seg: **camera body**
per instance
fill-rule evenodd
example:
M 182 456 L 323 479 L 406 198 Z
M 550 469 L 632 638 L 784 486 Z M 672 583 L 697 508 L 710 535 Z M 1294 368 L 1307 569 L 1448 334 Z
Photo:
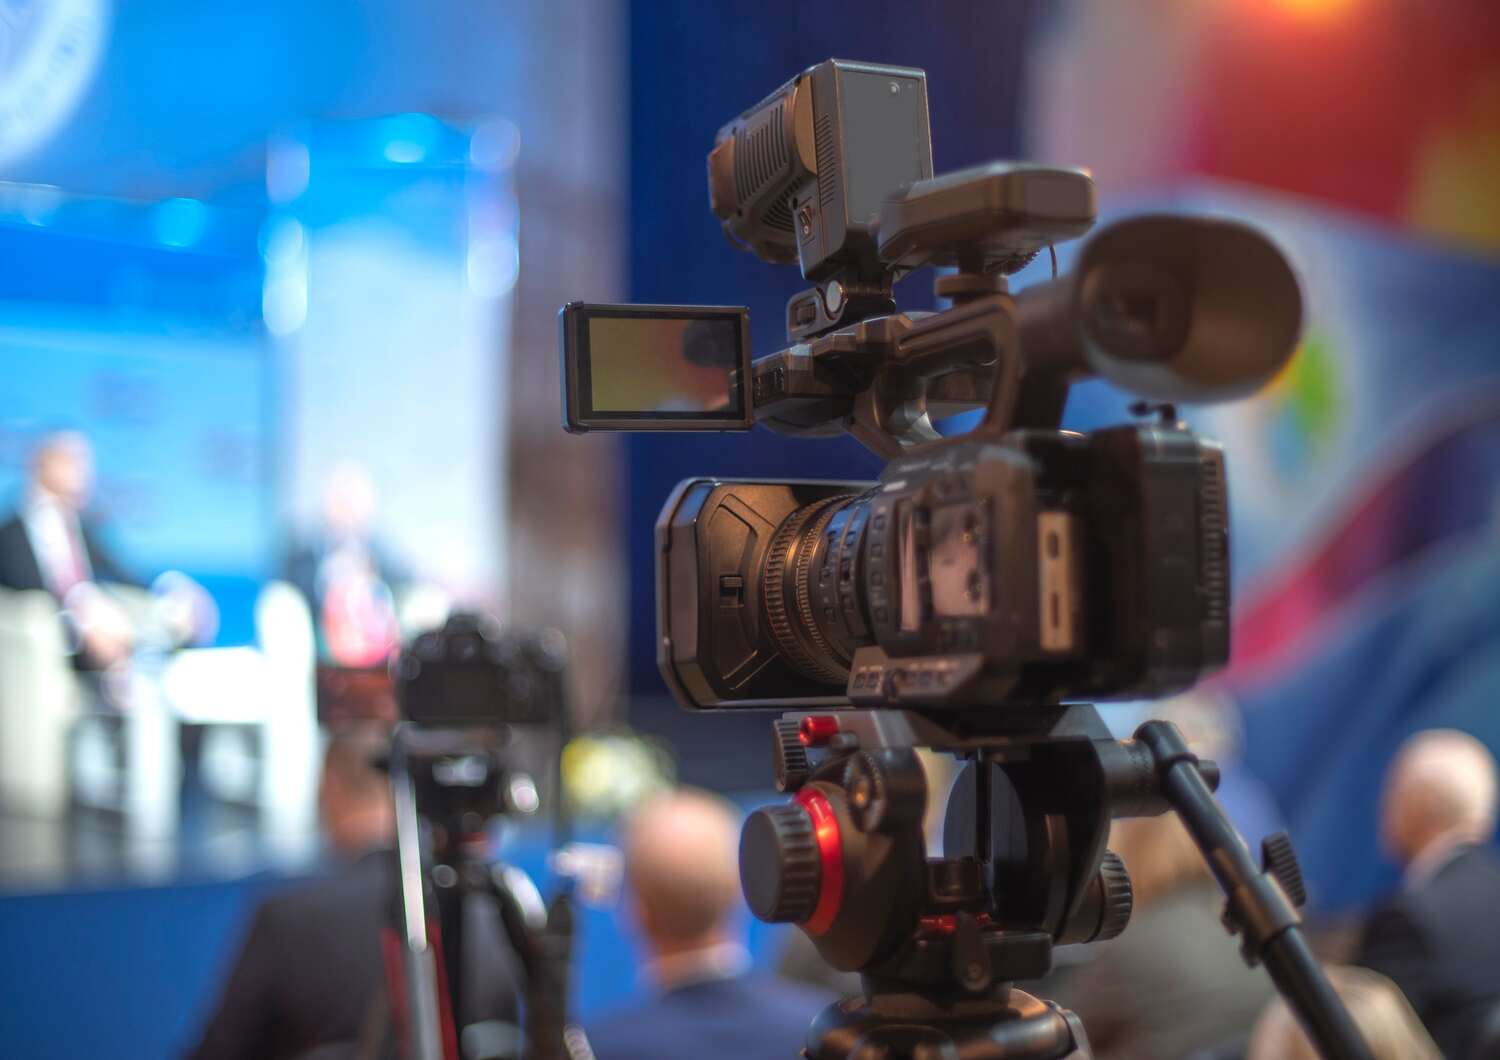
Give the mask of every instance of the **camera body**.
M 1124 425 L 1092 433 L 1017 431 L 997 440 L 973 440 L 896 460 L 876 484 L 687 480 L 668 502 L 657 527 L 659 665 L 679 700 L 696 707 L 835 705 L 924 708 L 981 703 L 1050 703 L 1073 697 L 1155 696 L 1183 689 L 1226 661 L 1228 650 L 1227 520 L 1222 450 L 1174 423 Z
M 1301 321 L 1300 289 L 1283 255 L 1257 231 L 1231 221 L 1160 215 L 1124 218 L 1092 234 L 1068 274 L 1011 293 L 1008 277 L 1052 244 L 1088 232 L 1097 214 L 1093 182 L 1085 170 L 997 162 L 932 178 L 923 72 L 830 60 L 807 71 L 721 129 L 709 160 L 710 201 L 728 236 L 768 262 L 797 263 L 813 287 L 788 301 L 786 348 L 748 362 L 748 320 L 738 308 L 565 306 L 560 316 L 567 429 L 748 430 L 742 416 L 782 433 L 813 437 L 849 433 L 888 462 L 878 483 L 685 480 L 670 496 L 656 527 L 658 662 L 670 689 L 687 708 L 861 708 L 1034 710 L 1081 698 L 1143 698 L 1182 690 L 1227 661 L 1229 648 L 1228 521 L 1223 451 L 1179 422 L 1171 402 L 1225 400 L 1252 393 L 1281 370 L 1295 349 Z M 1085 434 L 1060 429 L 1071 384 L 1096 375 L 1159 404 L 1140 404 L 1138 421 Z M 926 264 L 940 268 L 934 287 L 952 306 L 936 313 L 896 311 L 892 284 Z M 943 437 L 932 422 L 971 409 L 984 417 L 967 435 Z
M 402 718 L 420 728 L 468 728 L 513 725 L 552 725 L 565 711 L 566 644 L 560 632 L 547 629 L 521 629 L 504 631 L 489 617 L 463 612 L 453 614 L 442 627 L 419 634 L 404 647 L 392 665 L 393 683 Z
M 463 612 L 452 615 L 442 627 L 415 636 L 392 663 L 391 678 L 403 721 L 394 744 L 403 772 L 410 780 L 418 813 L 444 823 L 455 838 L 480 833 L 486 821 L 497 814 L 533 815 L 541 800 L 535 780 L 520 765 L 513 744 L 517 730 L 563 726 L 566 716 L 566 645 L 560 633 L 547 629 L 503 630 L 489 617 Z

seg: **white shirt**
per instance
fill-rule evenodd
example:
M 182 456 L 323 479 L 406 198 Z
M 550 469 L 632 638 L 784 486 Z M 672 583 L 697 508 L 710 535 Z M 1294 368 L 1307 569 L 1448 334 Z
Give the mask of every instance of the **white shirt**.
M 645 971 L 660 989 L 669 990 L 695 983 L 709 982 L 736 977 L 750 971 L 752 961 L 748 950 L 740 944 L 728 942 L 658 958 L 647 965 Z
M 1409 862 L 1403 874 L 1402 885 L 1404 890 L 1413 891 L 1431 881 L 1466 848 L 1474 843 L 1473 836 L 1460 831 L 1438 836 L 1430 842 Z
M 49 493 L 39 489 L 32 492 L 22 512 L 22 520 L 44 582 L 55 592 L 61 595 L 78 583 L 92 581 L 92 571 L 76 512 Z

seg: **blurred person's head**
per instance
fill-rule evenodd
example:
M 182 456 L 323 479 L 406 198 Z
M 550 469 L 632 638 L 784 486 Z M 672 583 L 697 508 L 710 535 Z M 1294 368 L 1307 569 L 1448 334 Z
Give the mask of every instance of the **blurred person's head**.
M 1386 775 L 1381 812 L 1381 840 L 1388 854 L 1404 866 L 1437 844 L 1485 841 L 1495 832 L 1497 800 L 1497 762 L 1482 743 L 1467 733 L 1450 729 L 1434 729 L 1416 733 L 1403 744 Z
M 684 790 L 649 797 L 626 818 L 622 839 L 625 877 L 634 896 L 635 910 L 643 933 L 657 957 L 668 957 L 731 941 L 732 923 L 741 901 L 738 867 L 738 817 L 731 805 L 707 792 Z
M 1111 824 L 1109 847 L 1121 857 L 1129 874 L 1135 903 L 1143 907 L 1187 885 L 1208 880 L 1208 872 L 1201 853 L 1185 827 L 1174 812 L 1154 817 L 1118 819 Z
M 61 503 L 75 510 L 81 510 L 86 507 L 93 489 L 94 477 L 93 449 L 87 438 L 78 431 L 59 431 L 43 437 L 34 451 L 32 459 L 32 483 L 34 488 L 44 492 Z
M 388 749 L 388 736 L 379 725 L 367 724 L 339 728 L 330 734 L 326 748 L 318 795 L 318 806 L 320 821 L 331 843 L 342 856 L 354 857 L 374 848 L 390 845 L 394 831 L 394 815 L 388 778 L 375 764 L 379 756 Z
M 335 464 L 324 483 L 322 514 L 324 527 L 330 536 L 344 539 L 365 537 L 372 528 L 378 505 L 378 494 L 373 480 L 366 468 L 354 461 L 345 460 Z
M 1367 969 L 1350 966 L 1328 968 L 1327 973 L 1334 989 L 1347 1008 L 1354 1024 L 1369 1045 L 1374 1060 L 1441 1060 L 1441 1055 L 1406 998 L 1389 978 Z M 1283 999 L 1277 998 L 1270 1003 L 1258 1019 L 1253 1030 L 1247 1060 L 1318 1060 L 1319 1054 Z

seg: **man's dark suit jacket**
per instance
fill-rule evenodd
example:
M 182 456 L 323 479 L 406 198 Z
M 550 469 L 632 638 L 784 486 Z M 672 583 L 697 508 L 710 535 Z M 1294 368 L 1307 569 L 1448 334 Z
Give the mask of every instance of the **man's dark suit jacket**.
M 19 514 L 14 514 L 0 526 L 0 587 L 18 591 L 39 590 L 51 591 L 43 576 L 24 524 Z M 101 546 L 96 533 L 87 520 L 80 520 L 80 532 L 95 581 L 134 584 L 134 580 L 127 575 Z
M 1356 963 L 1388 976 L 1403 991 L 1448 1060 L 1471 1060 L 1479 1034 L 1500 1000 L 1500 858 L 1487 847 L 1465 847 L 1427 881 L 1392 898 L 1370 916 Z
M 380 934 L 392 899 L 393 875 L 389 851 L 369 853 L 331 878 L 311 883 L 266 901 L 258 908 L 219 1005 L 192 1056 L 196 1060 L 276 1060 L 303 1056 L 320 1046 L 360 1041 L 372 1017 L 378 1029 L 389 1023 L 379 1015 L 385 992 L 385 968 Z M 516 1023 L 517 981 L 509 947 L 489 905 L 476 902 L 465 910 L 471 925 L 464 954 L 470 1000 L 465 1025 L 487 1019 Z
M 599 1060 L 786 1060 L 800 1055 L 811 1021 L 834 998 L 798 985 L 759 974 L 687 984 L 670 991 L 644 1005 L 586 1027 L 590 1043 Z
M 1126 930 L 1116 939 L 1088 946 L 1088 961 L 1037 984 L 1022 983 L 1022 988 L 1058 1002 L 1080 1016 L 1095 1056 L 1103 1060 L 1161 1060 L 1185 1057 L 1247 1034 L 1273 992 L 1264 970 L 1246 968 L 1235 941 L 1225 933 L 1219 918 L 1223 900 L 1212 882 L 1193 881 L 1139 905 Z

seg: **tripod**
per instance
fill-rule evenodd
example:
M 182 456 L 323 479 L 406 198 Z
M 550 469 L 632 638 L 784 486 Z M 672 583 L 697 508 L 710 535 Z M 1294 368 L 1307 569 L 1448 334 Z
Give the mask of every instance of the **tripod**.
M 1266 842 L 1266 868 L 1257 867 L 1211 795 L 1218 769 L 1193 757 L 1171 725 L 1148 721 L 1129 742 L 1113 740 L 1093 706 L 923 713 L 889 710 L 789 715 L 774 724 L 778 788 L 793 793 L 793 803 L 760 809 L 746 822 L 741 845 L 742 882 L 752 911 L 763 920 L 798 922 L 831 965 L 861 972 L 865 994 L 826 1008 L 809 1031 L 806 1054 L 811 1060 L 962 1056 L 966 1060 L 1084 1060 L 1092 1054 L 1077 1016 L 1012 986 L 1016 980 L 1040 977 L 1050 969 L 1053 945 L 1109 939 L 1125 929 L 1132 909 L 1126 866 L 1106 846 L 1110 819 L 1177 811 L 1228 897 L 1225 926 L 1240 935 L 1246 961 L 1263 963 L 1326 1057 L 1364 1060 L 1370 1053 L 1307 948 L 1294 907 L 1304 896 L 1293 852 L 1283 836 Z M 921 827 L 928 790 L 915 750 L 921 746 L 969 760 L 947 803 L 943 858 L 926 859 Z
M 533 1060 L 559 1060 L 570 1055 L 565 1040 L 565 1009 L 573 924 L 570 900 L 564 890 L 546 907 L 534 884 L 521 870 L 491 861 L 483 826 L 502 809 L 499 780 L 504 770 L 495 750 L 471 733 L 457 730 L 426 730 L 403 724 L 394 732 L 390 762 L 391 783 L 396 807 L 398 879 L 392 918 L 399 931 L 399 973 L 392 959 L 393 994 L 404 995 L 407 1003 L 399 1011 L 397 1031 L 413 1060 L 450 1060 L 459 1056 L 514 1055 L 514 1042 L 469 1043 L 460 1054 L 459 1045 L 469 1011 L 465 966 L 466 922 L 475 900 L 491 902 L 524 974 L 524 1054 Z

